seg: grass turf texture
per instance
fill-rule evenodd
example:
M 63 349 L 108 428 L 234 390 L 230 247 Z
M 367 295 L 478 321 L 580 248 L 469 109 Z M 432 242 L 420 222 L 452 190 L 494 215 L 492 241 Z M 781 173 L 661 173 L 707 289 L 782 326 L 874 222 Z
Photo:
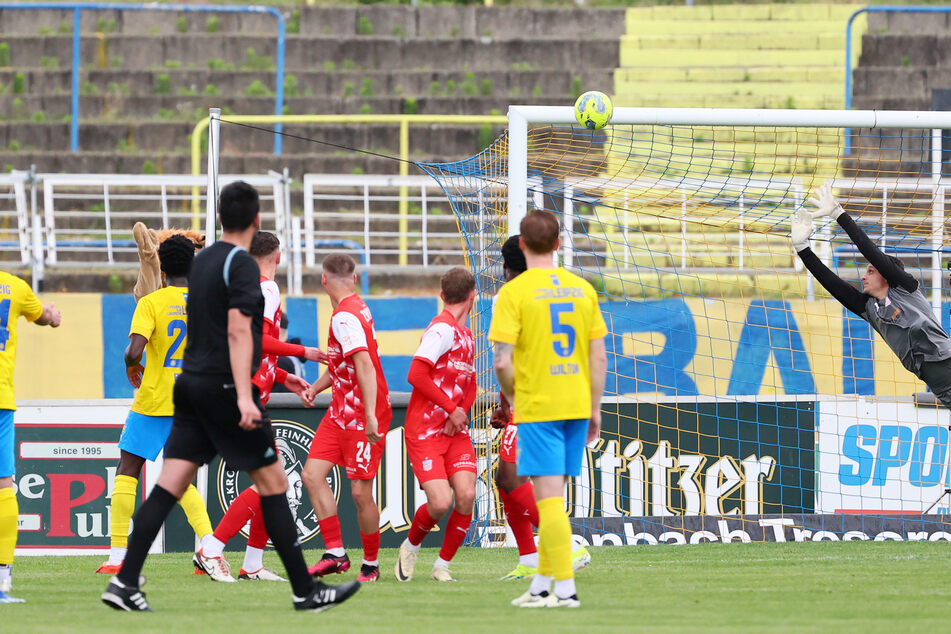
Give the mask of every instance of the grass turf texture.
M 150 556 L 145 571 L 149 582 L 144 588 L 155 614 L 132 614 L 113 611 L 98 600 L 108 577 L 92 574 L 102 559 L 90 557 L 20 557 L 16 559 L 13 595 L 27 599 L 27 604 L 0 605 L 0 632 L 182 632 L 205 631 L 239 632 L 296 631 L 318 628 L 326 632 L 358 631 L 365 632 L 515 632 L 726 631 L 934 631 L 945 631 L 951 621 L 951 546 L 947 543 L 882 542 L 819 543 L 793 544 L 720 544 L 591 548 L 593 563 L 577 574 L 582 609 L 528 610 L 511 607 L 508 602 L 527 588 L 527 580 L 504 583 L 497 580 L 517 563 L 514 549 L 461 549 L 451 568 L 459 583 L 441 585 L 428 579 L 437 549 L 422 549 L 414 581 L 399 584 L 392 573 L 396 550 L 381 550 L 382 581 L 364 586 L 348 603 L 322 615 L 292 611 L 289 585 L 269 582 L 215 583 L 193 574 L 188 553 Z M 348 574 L 330 577 L 335 584 L 355 577 L 360 555 L 358 549 L 350 554 L 356 564 Z M 274 552 L 267 553 L 266 565 L 283 572 Z M 230 556 L 237 571 L 242 555 L 235 553 Z M 310 551 L 307 560 L 313 562 L 319 553 Z

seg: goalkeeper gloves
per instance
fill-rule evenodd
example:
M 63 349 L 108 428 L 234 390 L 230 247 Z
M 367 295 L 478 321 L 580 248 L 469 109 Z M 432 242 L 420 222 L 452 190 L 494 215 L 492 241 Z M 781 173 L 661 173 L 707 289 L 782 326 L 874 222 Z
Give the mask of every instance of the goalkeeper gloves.
M 833 195 L 831 185 L 825 184 L 816 190 L 817 197 L 810 198 L 809 202 L 813 204 L 818 210 L 809 214 L 813 219 L 828 216 L 835 220 L 844 212 L 843 208 Z
M 794 249 L 797 253 L 809 247 L 809 242 L 813 229 L 812 215 L 801 207 L 790 217 L 790 235 L 792 244 Z

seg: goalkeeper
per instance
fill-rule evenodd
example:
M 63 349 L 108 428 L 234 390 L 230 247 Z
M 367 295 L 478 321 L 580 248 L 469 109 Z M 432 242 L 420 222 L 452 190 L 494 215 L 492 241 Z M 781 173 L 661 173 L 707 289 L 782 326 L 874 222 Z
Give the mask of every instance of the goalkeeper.
M 829 185 L 823 185 L 810 201 L 819 210 L 810 213 L 801 207 L 791 218 L 791 239 L 794 248 L 806 267 L 825 289 L 849 310 L 868 322 L 879 333 L 907 370 L 926 383 L 941 403 L 951 409 L 951 340 L 935 316 L 931 304 L 921 291 L 917 279 L 905 271 L 902 262 L 896 257 L 884 254 L 857 225 L 836 200 Z M 863 293 L 841 279 L 823 264 L 809 246 L 813 219 L 825 216 L 835 219 L 869 263 L 862 277 Z

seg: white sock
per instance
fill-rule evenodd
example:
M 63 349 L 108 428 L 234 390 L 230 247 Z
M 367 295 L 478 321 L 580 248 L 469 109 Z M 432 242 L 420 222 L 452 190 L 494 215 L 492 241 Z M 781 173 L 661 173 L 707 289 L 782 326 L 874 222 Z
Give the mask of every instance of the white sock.
M 378 564 L 378 560 L 374 560 L 370 561 L 363 559 L 363 565 L 374 566 L 378 567 L 379 563 Z
M 208 538 L 208 542 L 206 545 L 203 537 L 202 542 L 202 547 L 201 545 L 202 554 L 206 557 L 214 558 L 222 556 L 223 551 L 225 544 L 212 535 Z
M 212 532 L 200 538 L 201 548 L 206 552 L 213 547 L 213 542 L 219 542 L 214 536 Z
M 412 552 L 419 552 L 421 545 L 415 545 L 410 542 L 408 538 L 403 540 L 402 546 L 405 547 Z
M 552 577 L 536 574 L 533 578 L 529 589 L 532 595 L 536 595 L 550 591 L 553 578 Z
M 328 549 L 326 552 L 336 557 L 341 557 L 345 555 L 345 549 L 341 547 L 337 548 Z
M 127 549 L 122 547 L 111 547 L 107 565 L 121 565 L 124 559 Z M 0 578 L 3 578 L 2 570 L 0 570 Z
M 576 594 L 575 580 L 573 577 L 568 579 L 556 580 L 554 586 L 555 593 L 558 598 L 568 598 Z
M 247 572 L 255 572 L 263 568 L 263 556 L 264 550 L 262 549 L 247 546 L 245 554 L 244 561 L 241 568 Z
M 449 561 L 445 560 L 440 557 L 437 557 L 437 560 L 434 562 L 433 567 L 443 566 L 447 568 L 449 567 L 450 563 Z
M 537 568 L 539 563 L 538 552 L 525 555 L 520 555 L 519 560 L 519 564 L 526 566 L 530 568 Z
M 10 578 L 12 574 L 12 564 L 0 564 L 0 580 L 2 580 Z

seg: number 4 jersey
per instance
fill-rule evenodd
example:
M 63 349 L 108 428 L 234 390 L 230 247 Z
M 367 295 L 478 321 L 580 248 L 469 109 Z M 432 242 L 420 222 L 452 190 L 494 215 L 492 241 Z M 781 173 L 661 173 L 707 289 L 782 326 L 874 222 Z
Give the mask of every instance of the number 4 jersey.
M 186 311 L 188 287 L 169 286 L 149 294 L 139 300 L 132 319 L 129 335 L 139 334 L 148 340 L 145 350 L 145 369 L 141 385 L 135 397 L 131 411 L 152 416 L 170 416 L 174 415 L 173 390 L 176 377 L 181 371 L 187 335 L 187 315 Z
M 540 269 L 532 268 L 506 283 L 498 293 L 488 337 L 491 341 L 512 344 L 514 348 L 515 386 L 514 422 L 533 422 L 590 418 L 591 412 L 591 393 L 588 357 L 589 341 L 606 336 L 607 329 L 599 308 L 596 292 L 586 280 L 562 269 Z

